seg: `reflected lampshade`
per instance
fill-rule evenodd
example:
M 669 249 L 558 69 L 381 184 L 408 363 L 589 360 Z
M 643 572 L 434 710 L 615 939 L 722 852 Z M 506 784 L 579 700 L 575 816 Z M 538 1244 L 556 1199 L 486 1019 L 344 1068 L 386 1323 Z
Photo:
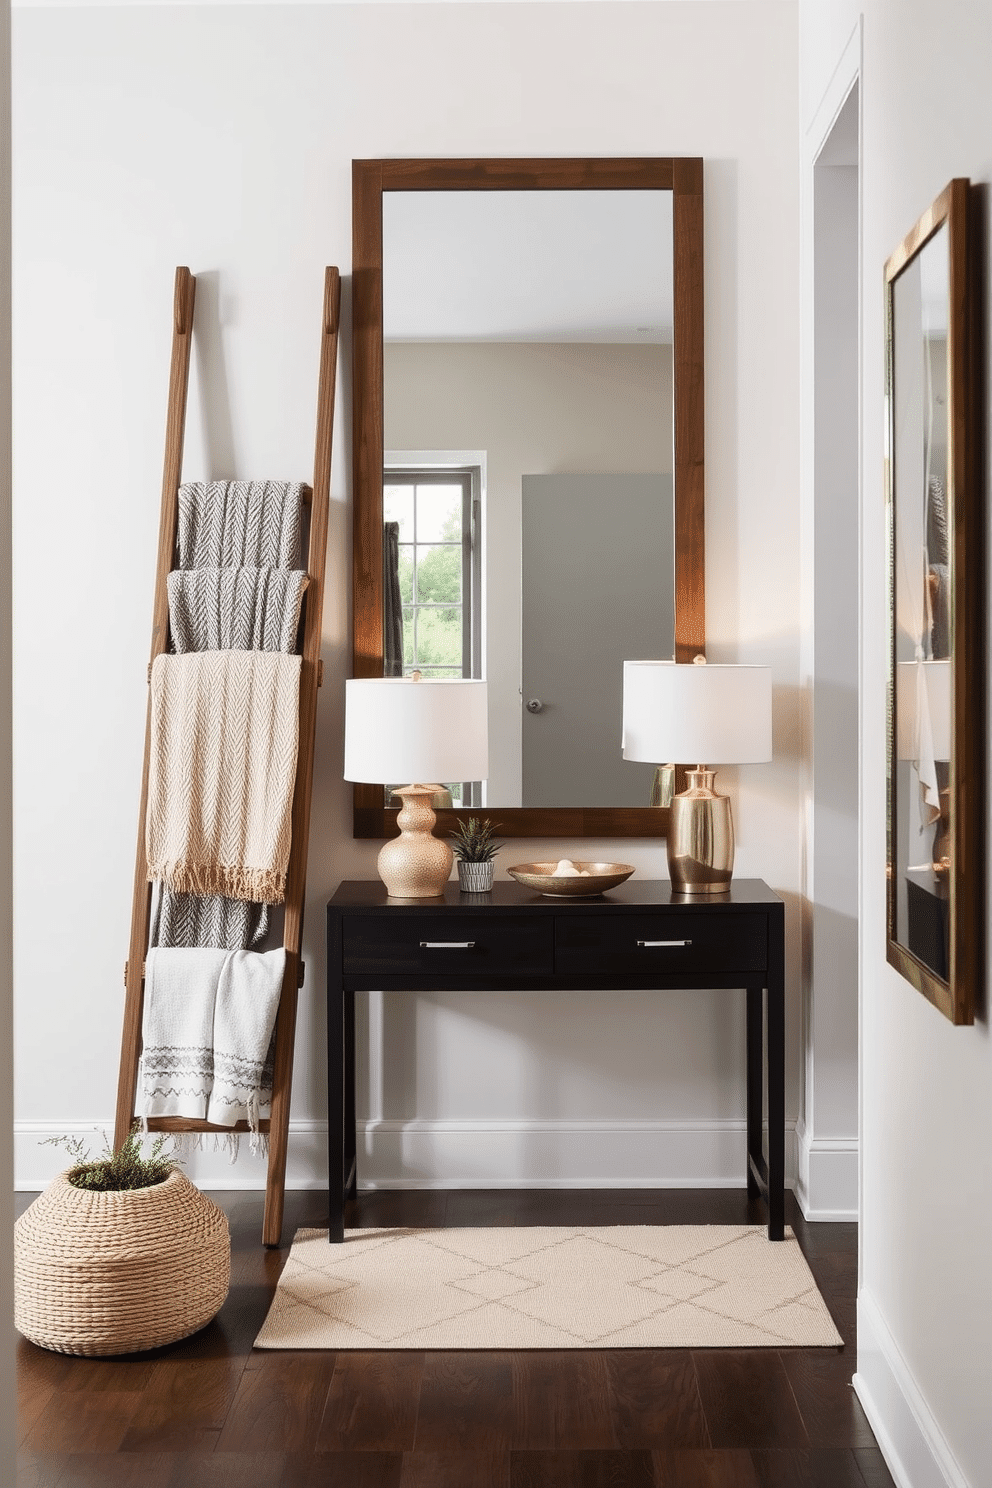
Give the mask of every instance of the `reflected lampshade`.
M 951 704 L 952 680 L 951 659 L 928 659 L 898 663 L 896 670 L 896 750 L 898 759 L 919 761 L 926 748 L 923 737 L 922 688 L 924 692 L 930 729 L 930 744 L 934 761 L 949 761 L 951 756 L 952 714 Z

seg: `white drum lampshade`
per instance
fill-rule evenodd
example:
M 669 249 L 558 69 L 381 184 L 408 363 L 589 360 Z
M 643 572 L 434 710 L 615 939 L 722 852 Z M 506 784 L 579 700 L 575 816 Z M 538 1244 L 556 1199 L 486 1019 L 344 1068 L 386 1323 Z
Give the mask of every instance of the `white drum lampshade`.
M 398 817 L 400 836 L 387 842 L 380 853 L 377 867 L 390 896 L 408 898 L 440 896 L 451 871 L 453 855 L 448 843 L 431 835 L 436 818 L 429 802 L 441 784 L 448 781 L 485 780 L 488 775 L 488 717 L 487 684 L 482 681 L 455 679 L 373 678 L 346 681 L 345 753 L 344 779 L 373 783 L 411 782 L 393 791 L 404 801 Z
M 680 664 L 669 661 L 624 661 L 622 756 L 626 759 L 661 764 L 671 761 L 699 766 L 689 771 L 689 788 L 671 801 L 667 846 L 672 888 L 688 894 L 726 893 L 731 883 L 734 852 L 733 826 L 729 800 L 713 790 L 715 771 L 704 766 L 720 763 L 756 763 L 772 760 L 771 669 L 767 666 Z
M 657 763 L 729 764 L 766 762 L 772 759 L 771 698 L 771 669 L 767 666 L 702 664 L 684 665 L 668 661 L 624 661 L 623 754 L 626 759 Z

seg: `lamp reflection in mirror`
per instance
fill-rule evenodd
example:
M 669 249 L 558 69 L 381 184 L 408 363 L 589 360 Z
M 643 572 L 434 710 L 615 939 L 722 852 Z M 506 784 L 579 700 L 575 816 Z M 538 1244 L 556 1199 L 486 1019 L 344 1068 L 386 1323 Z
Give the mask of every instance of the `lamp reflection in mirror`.
M 380 783 L 406 779 L 412 783 L 393 790 L 403 801 L 397 820 L 401 835 L 384 843 L 378 858 L 378 872 L 391 897 L 416 899 L 441 896 L 452 869 L 453 855 L 449 843 L 432 835 L 436 818 L 431 802 L 444 784 L 454 780 L 486 780 L 488 773 L 487 683 L 481 681 L 454 679 L 424 679 L 416 672 L 412 678 L 351 679 L 346 682 L 344 779 L 354 782 Z
M 624 661 L 623 755 L 626 760 L 700 762 L 688 772 L 689 788 L 672 799 L 667 840 L 668 862 L 673 891 L 692 895 L 720 894 L 729 891 L 734 862 L 734 834 L 730 800 L 714 790 L 714 763 L 762 763 L 772 759 L 771 672 L 768 666 L 709 665 L 701 658 L 686 666 L 670 661 Z
M 950 859 L 950 795 L 948 767 L 952 752 L 951 659 L 920 658 L 913 661 L 899 662 L 896 667 L 896 756 L 898 760 L 911 762 L 919 790 L 919 812 L 912 820 L 918 821 L 921 836 L 936 824 L 929 855 L 934 873 L 947 873 Z

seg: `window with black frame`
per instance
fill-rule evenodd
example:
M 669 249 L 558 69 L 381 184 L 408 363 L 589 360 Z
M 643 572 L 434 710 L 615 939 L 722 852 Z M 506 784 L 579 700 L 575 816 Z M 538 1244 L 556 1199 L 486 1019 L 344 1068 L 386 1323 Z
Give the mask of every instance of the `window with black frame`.
M 480 471 L 475 466 L 444 469 L 388 469 L 384 474 L 383 501 L 384 537 L 384 675 L 409 676 L 418 671 L 426 678 L 481 678 L 481 634 Z M 481 805 L 481 782 L 443 782 L 452 799 L 437 799 L 435 806 L 467 807 Z

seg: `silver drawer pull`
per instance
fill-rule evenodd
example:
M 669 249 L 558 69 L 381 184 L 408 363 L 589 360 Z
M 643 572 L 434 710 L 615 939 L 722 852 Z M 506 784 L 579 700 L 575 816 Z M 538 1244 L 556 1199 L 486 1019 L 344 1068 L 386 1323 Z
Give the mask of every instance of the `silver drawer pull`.
M 673 939 L 671 940 L 637 940 L 637 946 L 642 947 L 652 948 L 659 947 L 691 947 L 692 943 L 691 939 Z
M 475 941 L 456 942 L 428 941 L 422 941 L 419 943 L 421 948 L 432 949 L 470 949 L 474 947 Z

